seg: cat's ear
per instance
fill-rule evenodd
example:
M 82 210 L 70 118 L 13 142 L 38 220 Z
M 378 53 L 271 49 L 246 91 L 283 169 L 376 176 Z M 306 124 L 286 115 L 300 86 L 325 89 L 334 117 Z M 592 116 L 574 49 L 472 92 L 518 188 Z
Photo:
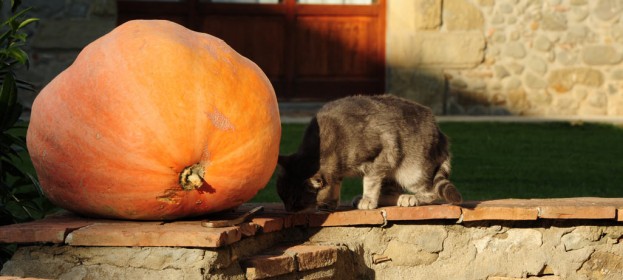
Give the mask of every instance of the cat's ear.
M 325 186 L 325 182 L 323 177 L 319 174 L 316 174 L 309 179 L 309 181 L 312 187 L 317 190 L 321 189 Z

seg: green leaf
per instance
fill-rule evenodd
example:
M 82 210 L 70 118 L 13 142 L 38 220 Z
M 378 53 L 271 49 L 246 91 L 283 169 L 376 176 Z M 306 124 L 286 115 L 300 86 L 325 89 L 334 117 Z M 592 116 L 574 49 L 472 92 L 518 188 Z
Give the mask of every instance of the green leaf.
M 3 133 L 1 138 L 4 144 L 5 143 L 9 143 L 10 145 L 14 145 L 24 150 L 26 149 L 26 143 L 24 137 L 12 135 L 10 131 L 6 132 L 8 133 Z
M 20 32 L 20 33 L 13 34 L 11 37 L 12 38 L 17 42 L 25 42 L 27 38 L 27 34 L 25 33 Z
M 1 160 L 3 167 L 3 171 L 6 172 L 11 175 L 19 178 L 20 177 L 25 177 L 26 175 L 23 171 L 12 162 L 11 162 L 7 160 L 3 159 Z
M 6 113 L 5 112 L 6 122 L 3 126 L 3 129 L 5 126 L 7 130 L 8 129 L 14 126 L 19 119 L 23 110 L 23 106 L 19 103 L 15 103 L 13 107 L 8 109 Z
M 10 47 L 7 49 L 8 53 L 8 55 L 16 60 L 21 64 L 22 64 L 26 65 L 28 62 L 28 57 L 27 53 L 17 46 L 13 45 L 15 46 Z
M 3 42 L 9 38 L 11 34 L 10 30 L 5 31 L 1 36 L 0 34 L 0 45 L 4 45 L 4 43 Z
M 9 73 L 3 76 L 2 85 L 0 89 L 0 112 L 3 112 L 0 116 L 0 128 L 3 131 L 9 127 L 7 125 L 12 116 L 17 99 L 16 86 L 16 82 L 13 76 Z
M 28 173 L 27 174 L 27 175 L 30 179 L 32 183 L 35 187 L 40 196 L 45 196 L 45 195 L 41 186 L 37 178 L 35 178 L 32 174 Z
M 18 26 L 19 26 L 19 22 L 18 19 L 26 13 L 31 10 L 31 8 L 27 8 L 25 9 L 20 11 L 12 16 L 6 20 L 5 24 L 7 24 L 7 23 L 11 26 L 13 31 L 16 31 Z M 15 12 L 14 10 L 13 13 Z
M 20 29 L 30 24 L 39 20 L 39 18 L 31 18 L 27 19 L 20 23 L 17 29 Z

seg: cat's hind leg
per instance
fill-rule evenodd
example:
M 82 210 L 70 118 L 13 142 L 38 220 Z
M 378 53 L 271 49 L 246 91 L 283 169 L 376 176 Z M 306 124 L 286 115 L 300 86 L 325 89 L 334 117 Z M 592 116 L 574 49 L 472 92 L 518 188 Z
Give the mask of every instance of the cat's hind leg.
M 406 207 L 425 205 L 430 204 L 440 197 L 432 190 L 432 178 L 426 174 L 429 173 L 419 169 L 413 170 L 413 166 L 410 166 L 411 168 L 402 167 L 398 169 L 395 175 L 397 182 L 403 187 L 406 192 L 398 197 L 396 205 Z

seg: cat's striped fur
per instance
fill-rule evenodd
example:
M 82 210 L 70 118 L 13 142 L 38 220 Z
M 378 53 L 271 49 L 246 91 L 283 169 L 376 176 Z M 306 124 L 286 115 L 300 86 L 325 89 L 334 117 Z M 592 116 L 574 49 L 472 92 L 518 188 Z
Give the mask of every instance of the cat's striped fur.
M 279 163 L 282 168 L 277 181 L 278 192 L 288 211 L 295 211 L 317 207 L 331 210 L 338 206 L 342 178 L 350 176 L 363 176 L 363 195 L 355 204 L 360 209 L 372 209 L 382 205 L 413 206 L 427 204 L 439 199 L 452 203 L 460 203 L 462 199 L 459 192 L 449 179 L 451 169 L 448 139 L 439 129 L 431 110 L 414 102 L 390 95 L 380 96 L 356 96 L 344 98 L 325 104 L 319 111 L 308 127 L 301 145 L 295 154 L 288 156 L 280 156 Z

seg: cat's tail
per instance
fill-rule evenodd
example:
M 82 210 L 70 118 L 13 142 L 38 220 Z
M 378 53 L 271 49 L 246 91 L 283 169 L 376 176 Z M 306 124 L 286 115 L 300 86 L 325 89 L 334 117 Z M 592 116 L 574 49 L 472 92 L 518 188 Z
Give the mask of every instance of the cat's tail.
M 458 190 L 452 183 L 449 179 L 451 168 L 450 157 L 449 154 L 442 163 L 436 173 L 433 182 L 435 192 L 442 198 L 443 198 L 448 202 L 453 204 L 457 204 L 462 202 L 462 197 Z

